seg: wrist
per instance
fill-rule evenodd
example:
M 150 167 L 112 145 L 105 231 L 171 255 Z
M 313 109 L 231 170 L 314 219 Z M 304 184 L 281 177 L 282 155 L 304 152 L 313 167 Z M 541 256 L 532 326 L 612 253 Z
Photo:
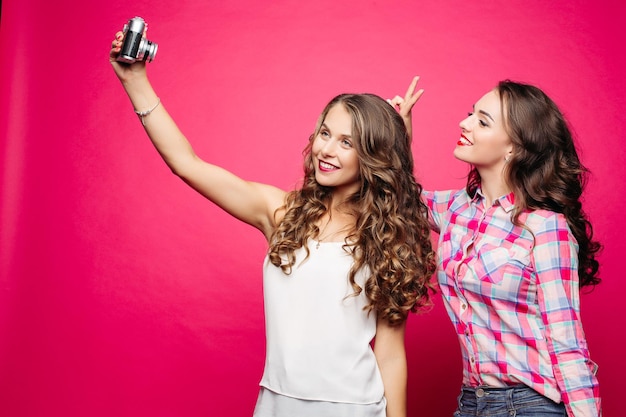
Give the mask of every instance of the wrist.
M 124 88 L 128 91 L 135 90 L 139 90 L 144 88 L 150 85 L 147 75 L 145 71 L 141 73 L 136 73 L 124 74 L 124 76 L 119 78 Z

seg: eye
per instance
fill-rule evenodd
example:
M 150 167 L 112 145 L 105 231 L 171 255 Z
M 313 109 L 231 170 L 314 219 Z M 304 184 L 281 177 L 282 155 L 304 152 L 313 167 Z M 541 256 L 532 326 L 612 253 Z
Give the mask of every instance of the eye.
M 484 120 L 479 120 L 479 124 L 483 127 L 487 127 L 488 126 L 488 122 L 487 124 Z
M 330 133 L 326 129 L 322 129 L 322 131 L 321 129 L 319 135 L 325 137 L 325 138 L 329 138 L 330 137 Z
M 342 146 L 350 148 L 352 148 L 352 143 L 349 139 L 345 138 L 341 140 L 341 142 Z

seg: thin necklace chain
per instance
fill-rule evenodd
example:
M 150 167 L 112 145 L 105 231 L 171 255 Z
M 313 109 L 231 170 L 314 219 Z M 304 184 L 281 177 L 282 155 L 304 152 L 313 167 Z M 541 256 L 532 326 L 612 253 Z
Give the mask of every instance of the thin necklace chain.
M 316 249 L 319 249 L 321 243 L 326 239 L 330 238 L 339 234 L 340 233 L 345 231 L 349 229 L 349 226 L 344 227 L 326 236 L 321 237 L 325 232 L 329 225 L 332 219 L 330 216 L 326 224 L 322 230 L 318 233 L 318 236 L 316 245 Z

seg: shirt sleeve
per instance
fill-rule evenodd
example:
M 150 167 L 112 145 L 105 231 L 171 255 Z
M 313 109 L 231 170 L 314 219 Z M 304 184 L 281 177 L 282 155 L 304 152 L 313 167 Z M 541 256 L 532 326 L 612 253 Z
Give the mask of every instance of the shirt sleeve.
M 421 197 L 428 208 L 430 216 L 429 217 L 429 223 L 432 230 L 437 233 L 440 233 L 444 215 L 449 210 L 453 195 L 453 191 L 422 191 Z
M 601 405 L 598 381 L 595 375 L 596 365 L 590 358 L 580 316 L 579 282 L 578 271 L 578 247 L 563 215 L 554 214 L 544 220 L 538 230 L 532 230 L 535 234 L 535 245 L 533 253 L 537 278 L 538 302 L 545 329 L 545 334 L 554 373 L 565 406 L 569 417 L 597 417 L 601 415 Z

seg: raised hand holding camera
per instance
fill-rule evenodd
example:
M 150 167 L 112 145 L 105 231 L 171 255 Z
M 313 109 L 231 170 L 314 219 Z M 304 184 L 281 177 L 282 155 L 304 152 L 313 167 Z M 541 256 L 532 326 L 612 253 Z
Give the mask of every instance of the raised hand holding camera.
M 124 27 L 124 40 L 119 54 L 115 60 L 126 63 L 133 63 L 137 61 L 141 61 L 152 62 L 156 55 L 158 48 L 158 44 L 150 41 L 144 37 L 144 33 L 147 26 L 143 18 L 137 16 L 131 19 Z
M 145 39 L 146 26 L 145 21 L 140 17 L 134 17 L 124 26 L 123 30 L 116 33 L 111 45 L 109 59 L 115 73 L 124 87 L 143 126 L 146 126 L 147 118 L 160 104 L 160 100 L 152 88 L 146 74 L 146 62 L 150 62 L 154 59 L 157 49 L 157 44 Z

